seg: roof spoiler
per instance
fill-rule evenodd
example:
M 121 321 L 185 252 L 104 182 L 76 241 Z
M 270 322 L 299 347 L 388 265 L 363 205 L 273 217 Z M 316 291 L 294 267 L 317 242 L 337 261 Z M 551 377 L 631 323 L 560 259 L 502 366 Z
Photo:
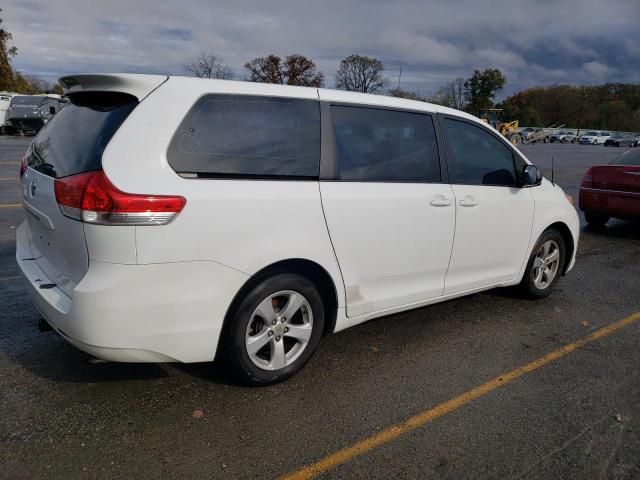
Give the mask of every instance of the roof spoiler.
M 79 92 L 102 91 L 109 91 L 127 93 L 134 96 L 140 101 L 165 82 L 170 77 L 163 75 L 123 74 L 79 74 L 61 77 L 59 81 L 63 88 L 65 94 L 71 94 Z

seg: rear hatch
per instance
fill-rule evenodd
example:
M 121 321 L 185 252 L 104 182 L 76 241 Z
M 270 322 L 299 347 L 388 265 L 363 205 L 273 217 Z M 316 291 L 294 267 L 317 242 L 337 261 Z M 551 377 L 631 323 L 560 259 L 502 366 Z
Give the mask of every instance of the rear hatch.
M 77 283 L 81 280 L 88 268 L 89 260 L 83 223 L 63 215 L 57 202 L 54 188 L 55 180 L 101 169 L 102 153 L 115 133 L 138 103 L 137 98 L 129 94 L 114 92 L 79 92 L 70 95 L 70 101 L 37 135 L 28 150 L 23 161 L 24 172 L 21 179 L 31 251 L 34 259 L 52 282 L 70 296 Z
M 593 188 L 619 192 L 640 193 L 640 166 L 615 166 L 611 165 L 609 166 L 594 167 L 592 170 L 593 174 Z

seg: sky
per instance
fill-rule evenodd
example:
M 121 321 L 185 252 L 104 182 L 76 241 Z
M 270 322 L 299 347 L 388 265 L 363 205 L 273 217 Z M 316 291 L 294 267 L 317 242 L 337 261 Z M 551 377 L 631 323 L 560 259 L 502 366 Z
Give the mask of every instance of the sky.
M 17 70 L 52 81 L 62 75 L 85 72 L 114 72 L 184 74 L 183 65 L 202 51 L 214 51 L 232 68 L 237 79 L 246 79 L 247 73 L 242 65 L 253 58 L 273 53 L 282 57 L 294 53 L 309 56 L 324 73 L 326 87 L 334 87 L 335 72 L 341 59 L 355 53 L 379 58 L 385 65 L 385 74 L 393 88 L 397 85 L 402 67 L 401 87 L 429 96 L 441 85 L 458 77 L 470 77 L 475 69 L 499 68 L 508 80 L 499 98 L 530 87 L 557 84 L 597 84 L 607 82 L 640 82 L 640 0 L 435 1 L 327 0 L 318 1 L 294 0 L 235 0 L 217 1 L 195 0 L 103 0 L 4 0 L 2 8 L 3 26 L 11 32 L 18 54 L 13 63 Z

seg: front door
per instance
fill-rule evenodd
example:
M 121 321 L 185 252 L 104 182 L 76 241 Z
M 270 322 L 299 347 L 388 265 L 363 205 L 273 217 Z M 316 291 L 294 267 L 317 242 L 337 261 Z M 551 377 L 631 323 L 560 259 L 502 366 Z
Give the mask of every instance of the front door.
M 519 272 L 526 256 L 533 222 L 534 202 L 530 189 L 518 187 L 515 152 L 497 134 L 482 126 L 445 116 L 441 121 L 447 144 L 449 174 L 456 202 L 456 220 L 455 237 L 450 264 L 445 283 L 445 295 L 453 294 L 513 280 Z

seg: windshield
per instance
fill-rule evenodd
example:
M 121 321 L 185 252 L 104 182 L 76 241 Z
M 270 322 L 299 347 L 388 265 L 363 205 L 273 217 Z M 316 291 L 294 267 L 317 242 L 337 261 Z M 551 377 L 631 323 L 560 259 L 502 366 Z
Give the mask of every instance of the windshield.
M 70 103 L 59 111 L 38 133 L 27 153 L 28 165 L 38 171 L 54 178 L 58 178 L 99 169 L 101 165 L 102 154 L 111 138 L 137 104 L 135 97 L 121 93 L 96 92 L 92 93 L 78 93 L 72 96 Z
M 610 163 L 612 165 L 634 165 L 632 166 L 640 165 L 640 151 L 636 150 L 631 151 L 627 151 L 622 154 Z
M 10 108 L 39 108 L 43 101 L 45 97 L 23 96 L 15 96 L 11 99 Z
M 598 133 L 594 131 L 590 131 L 585 134 L 585 136 L 597 136 L 598 134 Z

